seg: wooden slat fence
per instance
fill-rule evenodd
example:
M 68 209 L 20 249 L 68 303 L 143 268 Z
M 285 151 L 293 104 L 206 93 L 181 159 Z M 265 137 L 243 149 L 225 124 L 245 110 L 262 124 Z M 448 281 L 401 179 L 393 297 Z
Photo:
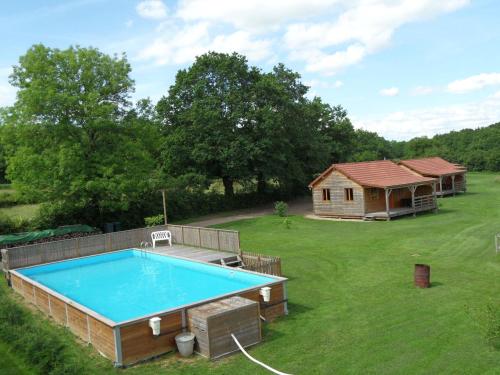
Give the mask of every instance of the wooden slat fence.
M 5 271 L 12 269 L 91 255 L 140 246 L 143 241 L 151 242 L 151 232 L 169 229 L 172 233 L 173 243 L 239 254 L 239 232 L 234 231 L 174 225 L 169 224 L 152 227 L 88 236 L 63 240 L 2 249 L 2 266 Z
M 277 276 L 282 276 L 281 267 L 281 258 L 273 256 L 241 251 L 241 257 L 245 265 L 245 269 L 253 271 L 267 274 Z

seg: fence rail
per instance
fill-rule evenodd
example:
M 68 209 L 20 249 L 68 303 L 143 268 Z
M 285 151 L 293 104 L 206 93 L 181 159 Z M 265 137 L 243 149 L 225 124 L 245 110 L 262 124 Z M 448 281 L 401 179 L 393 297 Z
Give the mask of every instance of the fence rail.
M 172 234 L 172 242 L 174 243 L 239 254 L 239 232 L 226 230 L 175 225 L 168 225 L 136 229 L 56 241 L 2 249 L 2 266 L 5 271 L 12 269 L 67 259 L 92 255 L 140 246 L 143 241 L 151 242 L 151 232 L 161 230 L 170 230 Z
M 267 274 L 277 276 L 282 276 L 281 267 L 281 258 L 272 256 L 246 252 L 241 251 L 241 257 L 246 269 L 253 271 Z
M 415 202 L 415 210 L 419 211 L 420 210 L 424 210 L 435 207 L 435 199 L 434 195 L 424 195 L 426 196 L 421 196 L 415 197 L 414 204 Z

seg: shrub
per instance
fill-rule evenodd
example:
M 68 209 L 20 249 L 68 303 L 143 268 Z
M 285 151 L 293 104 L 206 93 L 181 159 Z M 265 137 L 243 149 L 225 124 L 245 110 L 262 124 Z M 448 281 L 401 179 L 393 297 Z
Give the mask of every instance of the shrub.
M 147 227 L 151 227 L 164 224 L 164 216 L 163 214 L 159 214 L 159 215 L 152 216 L 144 218 L 145 224 Z
M 280 217 L 286 217 L 288 214 L 288 204 L 282 201 L 276 201 L 274 205 L 275 210 L 275 214 L 279 216 Z
M 31 227 L 31 223 L 28 219 L 18 218 L 14 219 L 4 215 L 0 215 L 0 234 L 8 234 L 26 231 Z
M 286 229 L 291 229 L 291 220 L 287 217 L 286 216 L 283 222 L 285 226 Z

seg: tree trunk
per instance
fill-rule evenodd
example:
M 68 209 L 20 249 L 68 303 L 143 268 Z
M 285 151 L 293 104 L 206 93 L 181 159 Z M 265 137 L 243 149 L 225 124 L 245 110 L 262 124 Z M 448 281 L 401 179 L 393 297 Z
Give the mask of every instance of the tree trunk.
M 226 197 L 230 197 L 234 196 L 234 192 L 233 179 L 230 177 L 226 176 L 222 178 L 224 187 L 224 193 Z
M 267 186 L 266 181 L 260 173 L 257 177 L 257 193 L 261 195 L 265 194 L 267 189 Z

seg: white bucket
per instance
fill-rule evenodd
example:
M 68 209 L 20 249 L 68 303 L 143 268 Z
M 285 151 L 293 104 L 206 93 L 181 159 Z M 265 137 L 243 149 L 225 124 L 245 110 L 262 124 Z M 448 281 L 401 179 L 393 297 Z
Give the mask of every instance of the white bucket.
M 270 287 L 264 287 L 260 289 L 260 294 L 263 298 L 264 302 L 268 302 L 270 301 L 270 297 L 271 289 Z
M 181 333 L 175 336 L 175 340 L 177 345 L 178 350 L 182 357 L 188 357 L 192 355 L 193 351 L 195 336 L 193 333 L 187 332 L 185 333 Z

